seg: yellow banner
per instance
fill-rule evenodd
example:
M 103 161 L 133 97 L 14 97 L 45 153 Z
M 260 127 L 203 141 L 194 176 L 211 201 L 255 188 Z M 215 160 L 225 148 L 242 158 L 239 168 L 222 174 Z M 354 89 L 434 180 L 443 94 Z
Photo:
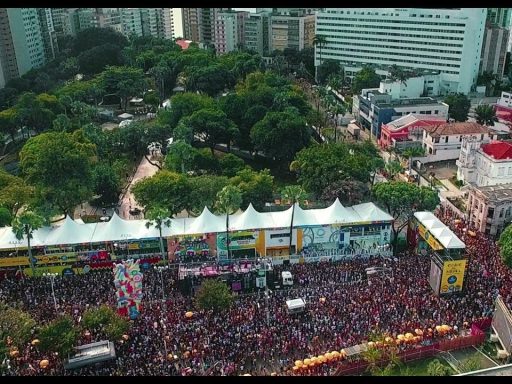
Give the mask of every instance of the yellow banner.
M 452 293 L 462 291 L 464 276 L 467 260 L 462 260 L 446 261 L 443 266 L 443 269 L 441 281 L 440 292 L 441 294 L 448 293 Z
M 35 256 L 36 262 L 36 266 L 41 265 L 61 263 L 71 263 L 77 261 L 77 257 L 76 253 L 67 253 L 63 254 L 57 254 L 47 255 Z M 0 268 L 5 267 L 9 267 L 26 266 L 30 265 L 28 255 L 26 256 L 20 256 L 14 257 L 0 258 Z
M 435 238 L 430 232 L 426 230 L 426 229 L 422 224 L 418 222 L 418 232 L 419 234 L 427 243 L 433 250 L 441 250 L 445 248 L 435 239 Z
M 68 266 L 47 266 L 49 267 L 44 267 L 34 268 L 35 276 L 41 276 L 45 273 L 57 273 L 60 275 L 68 275 L 79 274 L 83 273 L 83 268 L 71 268 Z M 25 268 L 23 271 L 24 275 L 32 277 L 33 276 L 33 272 L 31 268 Z

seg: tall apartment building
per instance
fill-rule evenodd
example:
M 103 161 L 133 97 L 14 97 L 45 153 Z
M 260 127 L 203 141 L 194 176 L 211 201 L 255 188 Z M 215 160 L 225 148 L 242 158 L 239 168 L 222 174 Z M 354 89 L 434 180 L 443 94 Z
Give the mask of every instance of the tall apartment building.
M 469 93 L 475 84 L 478 75 L 483 37 L 487 12 L 487 8 L 448 8 L 444 9 L 424 8 L 327 8 L 316 13 L 316 34 L 326 37 L 326 44 L 315 49 L 315 66 L 320 64 L 319 50 L 322 60 L 329 59 L 336 60 L 344 66 L 347 75 L 352 76 L 365 65 L 371 65 L 385 70 L 394 64 L 405 69 L 432 70 L 440 73 L 441 77 L 439 90 L 442 95 L 456 92 Z
M 143 24 L 142 15 L 139 8 L 121 8 L 121 19 L 122 33 L 127 36 L 135 35 L 136 36 L 143 36 Z
M 205 45 L 215 44 L 215 22 L 217 13 L 231 10 L 229 8 L 182 8 L 183 31 L 184 39 L 204 44 Z
M 199 25 L 198 12 L 199 8 L 182 8 L 183 37 L 184 39 L 189 40 L 196 42 L 199 42 Z
M 217 13 L 216 11 L 214 25 L 214 45 L 217 53 L 222 54 L 230 52 L 242 47 L 243 43 L 245 20 L 249 12 L 235 11 L 222 11 Z
M 121 14 L 120 10 L 117 8 L 96 8 L 96 23 L 97 27 L 102 28 L 110 28 L 122 34 Z
M 271 25 L 271 13 L 266 11 L 263 11 L 255 13 L 249 13 L 245 22 L 244 43 L 245 48 L 256 52 L 262 56 L 268 56 L 271 51 L 270 37 L 272 32 Z
M 38 13 L 36 8 L 0 8 L 0 87 L 5 86 L 5 83 L 26 73 L 31 69 L 42 66 L 45 62 L 45 55 L 44 44 L 39 21 Z
M 505 75 L 505 62 L 510 34 L 510 27 L 511 13 L 509 8 L 488 8 L 486 25 L 482 48 L 480 68 L 479 73 L 489 72 L 498 75 L 500 79 Z
M 312 47 L 315 34 L 315 13 L 307 14 L 305 9 L 288 9 L 284 12 L 283 10 L 274 12 L 271 17 L 271 44 L 272 50 L 283 50 L 286 48 L 301 50 L 308 47 Z

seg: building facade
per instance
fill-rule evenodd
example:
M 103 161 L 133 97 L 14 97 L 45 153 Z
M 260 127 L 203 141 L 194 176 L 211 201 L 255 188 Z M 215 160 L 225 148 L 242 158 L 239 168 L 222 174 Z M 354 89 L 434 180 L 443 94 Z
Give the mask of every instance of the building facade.
M 469 222 L 481 232 L 495 236 L 499 236 L 503 230 L 512 220 L 512 184 L 500 184 L 500 185 L 480 187 L 470 185 L 468 197 L 467 212 Z
M 327 8 L 316 13 L 316 34 L 326 37 L 326 44 L 315 49 L 315 66 L 319 65 L 319 50 L 321 49 L 322 60 L 331 59 L 338 61 L 345 67 L 347 75 L 352 76 L 364 66 L 370 64 L 385 71 L 393 64 L 405 69 L 437 71 L 441 76 L 439 95 L 460 92 L 468 94 L 476 83 L 479 69 L 481 50 L 487 12 L 487 8 L 438 9 L 432 8 Z
M 270 12 L 262 11 L 257 13 L 249 13 L 245 22 L 244 45 L 247 50 L 251 50 L 262 56 L 268 56 L 271 51 L 270 37 L 271 35 L 271 16 Z
M 501 80 L 505 74 L 505 63 L 510 30 L 507 28 L 488 25 L 485 29 L 484 37 L 482 47 L 480 68 L 479 73 L 489 72 L 497 75 Z
M 221 12 L 217 12 L 215 16 L 215 24 L 214 45 L 217 53 L 220 54 L 231 52 L 243 47 L 243 38 L 245 30 L 245 20 L 249 12 L 225 11 Z
M 3 87 L 9 80 L 21 76 L 33 68 L 37 68 L 45 64 L 45 48 L 40 26 L 38 13 L 36 8 L 0 8 L 0 87 Z
M 447 123 L 425 127 L 423 134 L 423 148 L 425 149 L 427 156 L 426 162 L 432 162 L 450 160 L 455 160 L 459 159 L 464 137 L 468 137 L 473 136 L 477 142 L 483 143 L 487 143 L 496 137 L 495 133 L 488 128 L 477 123 L 467 122 L 456 122 L 454 123 Z
M 395 147 L 407 142 L 417 142 L 422 143 L 424 127 L 445 123 L 447 118 L 432 116 L 408 114 L 408 115 L 402 117 L 381 126 L 381 135 L 377 142 L 381 148 Z
M 272 14 L 271 21 L 271 42 L 272 50 L 278 50 L 282 51 L 286 48 L 294 49 L 299 51 L 305 48 L 312 47 L 315 34 L 315 14 L 304 14 L 304 12 L 290 12 L 287 14 Z
M 357 121 L 362 128 L 370 131 L 370 135 L 379 139 L 381 135 L 381 126 L 408 114 L 415 114 L 442 118 L 447 119 L 448 115 L 448 105 L 429 97 L 406 98 L 400 99 L 392 99 L 391 95 L 383 92 L 379 89 L 363 89 L 361 94 L 353 97 L 353 113 Z

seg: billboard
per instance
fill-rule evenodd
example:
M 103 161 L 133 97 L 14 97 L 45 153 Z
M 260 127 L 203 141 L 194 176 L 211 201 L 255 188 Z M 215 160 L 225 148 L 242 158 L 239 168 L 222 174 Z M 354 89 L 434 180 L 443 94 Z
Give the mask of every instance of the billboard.
M 442 294 L 459 292 L 462 291 L 465 269 L 468 260 L 464 259 L 460 260 L 445 261 L 443 265 L 443 271 L 441 280 L 441 284 L 439 293 Z
M 77 261 L 77 253 L 61 253 L 63 254 L 58 254 L 42 255 L 33 257 L 35 265 L 59 264 L 62 263 L 72 263 Z M 5 267 L 30 266 L 30 264 L 28 256 L 18 256 L 12 257 L 0 258 L 0 268 Z
M 440 283 L 441 279 L 441 268 L 431 259 L 430 273 L 429 278 L 429 282 L 431 287 L 437 296 L 438 293 L 439 294 Z
M 418 223 L 418 232 L 419 234 L 433 250 L 437 251 L 439 250 L 443 250 L 444 248 L 426 228 L 420 223 Z
M 141 307 L 140 306 L 143 294 L 142 293 L 142 285 L 143 275 L 140 271 L 139 264 L 140 260 L 127 260 L 117 264 L 116 263 L 113 269 L 114 277 L 114 283 L 116 290 L 118 313 L 122 315 L 128 316 L 132 319 L 136 319 L 140 312 Z

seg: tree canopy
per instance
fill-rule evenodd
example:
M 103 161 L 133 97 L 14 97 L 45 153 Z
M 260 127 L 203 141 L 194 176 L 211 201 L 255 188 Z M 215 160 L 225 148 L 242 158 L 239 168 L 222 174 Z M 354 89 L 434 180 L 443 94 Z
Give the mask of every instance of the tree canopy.
M 461 93 L 449 95 L 444 99 L 445 103 L 449 105 L 449 116 L 458 122 L 463 122 L 467 120 L 470 107 L 470 101 L 467 96 Z
M 214 279 L 208 279 L 203 282 L 198 291 L 196 297 L 196 301 L 199 307 L 204 310 L 210 310 L 217 313 L 228 309 L 232 304 L 234 300 L 234 297 L 227 285 L 220 280 Z
M 352 81 L 352 90 L 353 94 L 359 94 L 362 89 L 371 88 L 375 88 L 379 87 L 380 81 L 381 81 L 380 76 L 376 74 L 375 70 L 371 67 L 365 66 L 358 72 L 357 72 Z

